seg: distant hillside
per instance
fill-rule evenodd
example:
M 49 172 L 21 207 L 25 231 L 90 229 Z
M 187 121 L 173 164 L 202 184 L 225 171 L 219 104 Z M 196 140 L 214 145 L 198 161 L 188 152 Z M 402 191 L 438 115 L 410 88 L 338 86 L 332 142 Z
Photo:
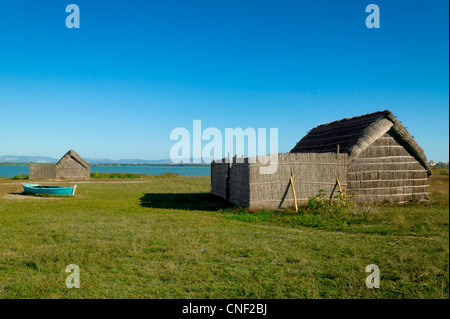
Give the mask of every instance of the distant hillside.
M 31 162 L 42 163 L 56 163 L 59 161 L 56 159 L 51 157 L 37 156 L 22 156 L 10 155 L 6 155 L 4 156 L 0 156 L 0 163 L 27 163 Z
M 154 160 L 131 159 L 109 160 L 111 159 L 84 158 L 88 163 L 93 164 L 114 164 L 119 165 L 123 164 L 146 165 L 174 165 L 170 159 Z M 0 156 L 0 163 L 56 163 L 60 160 L 51 157 L 37 156 L 24 156 L 8 155 Z M 203 161 L 202 164 L 210 164 Z
M 88 163 L 93 165 L 100 164 L 121 165 L 125 164 L 142 165 L 175 165 L 170 159 L 152 160 L 132 159 L 109 160 L 111 159 L 85 158 Z M 56 163 L 60 160 L 51 157 L 39 156 L 23 156 L 9 155 L 0 156 L 0 163 Z M 450 162 L 439 162 L 431 161 L 429 162 L 432 167 L 436 166 L 441 167 L 441 166 L 448 167 Z M 202 160 L 201 164 L 197 163 L 194 164 L 192 158 L 189 163 L 184 165 L 209 165 L 210 163 Z

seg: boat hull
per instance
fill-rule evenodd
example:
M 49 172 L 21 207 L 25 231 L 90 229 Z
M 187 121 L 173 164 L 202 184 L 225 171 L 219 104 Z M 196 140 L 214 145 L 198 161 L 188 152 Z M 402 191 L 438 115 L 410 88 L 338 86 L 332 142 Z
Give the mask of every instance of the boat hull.
M 29 184 L 23 183 L 23 188 L 25 193 L 38 194 L 59 195 L 65 195 L 65 196 L 69 195 L 73 195 L 73 187 L 48 186 L 48 185 Z

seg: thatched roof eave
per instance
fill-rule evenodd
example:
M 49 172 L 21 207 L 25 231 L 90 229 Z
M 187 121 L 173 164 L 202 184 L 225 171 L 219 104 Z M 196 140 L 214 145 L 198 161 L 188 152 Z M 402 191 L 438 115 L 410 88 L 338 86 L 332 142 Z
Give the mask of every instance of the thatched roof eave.
M 350 159 L 357 157 L 364 150 L 390 130 L 394 124 L 388 119 L 383 118 L 374 122 L 365 129 L 362 134 L 355 144 L 350 148 L 349 153 Z
M 392 113 L 388 111 L 390 114 L 388 115 L 390 120 L 394 123 L 390 131 L 395 136 L 401 141 L 403 146 L 418 160 L 427 171 L 429 176 L 432 174 L 431 167 L 428 162 L 423 150 L 409 133 L 406 128 L 402 125 Z

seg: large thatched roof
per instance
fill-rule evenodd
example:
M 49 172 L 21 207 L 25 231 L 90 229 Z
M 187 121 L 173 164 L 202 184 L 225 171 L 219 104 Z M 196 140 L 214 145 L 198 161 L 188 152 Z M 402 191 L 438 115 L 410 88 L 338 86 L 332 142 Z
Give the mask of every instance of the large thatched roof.
M 389 110 L 387 110 L 350 118 L 348 118 L 315 127 L 302 139 L 298 143 L 291 151 L 291 153 L 315 153 L 336 152 L 339 143 L 339 151 L 343 153 L 348 153 L 350 158 L 354 158 L 371 144 L 387 132 L 390 132 L 399 142 L 411 154 L 431 173 L 431 169 L 422 148 L 418 145 L 406 129 Z
M 89 168 L 89 164 L 77 153 L 73 150 L 69 150 L 60 160 L 56 165 L 59 166 L 71 158 L 72 158 L 86 168 L 90 169 Z

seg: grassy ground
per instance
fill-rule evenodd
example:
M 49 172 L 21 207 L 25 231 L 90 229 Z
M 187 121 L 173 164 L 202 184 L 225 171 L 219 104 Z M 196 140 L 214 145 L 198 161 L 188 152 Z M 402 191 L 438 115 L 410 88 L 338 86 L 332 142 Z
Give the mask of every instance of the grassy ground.
M 180 174 L 172 173 L 164 173 L 157 175 L 138 174 L 122 173 L 98 173 L 96 170 L 95 172 L 90 174 L 91 179 L 143 179 L 164 178 L 169 178 L 178 177 L 179 175 Z
M 379 206 L 341 213 L 331 218 L 310 212 L 268 212 L 252 213 L 234 208 L 226 208 L 223 203 L 209 196 L 209 177 L 158 178 L 132 181 L 99 181 L 78 184 L 77 197 L 67 198 L 21 196 L 20 181 L 0 180 L 0 298 L 449 298 L 449 240 L 448 169 L 433 174 L 430 189 L 433 193 L 429 203 L 397 207 Z M 81 289 L 66 289 L 64 268 L 70 264 L 78 264 L 81 270 Z M 381 289 L 368 289 L 365 285 L 365 266 L 377 263 L 381 272 Z

